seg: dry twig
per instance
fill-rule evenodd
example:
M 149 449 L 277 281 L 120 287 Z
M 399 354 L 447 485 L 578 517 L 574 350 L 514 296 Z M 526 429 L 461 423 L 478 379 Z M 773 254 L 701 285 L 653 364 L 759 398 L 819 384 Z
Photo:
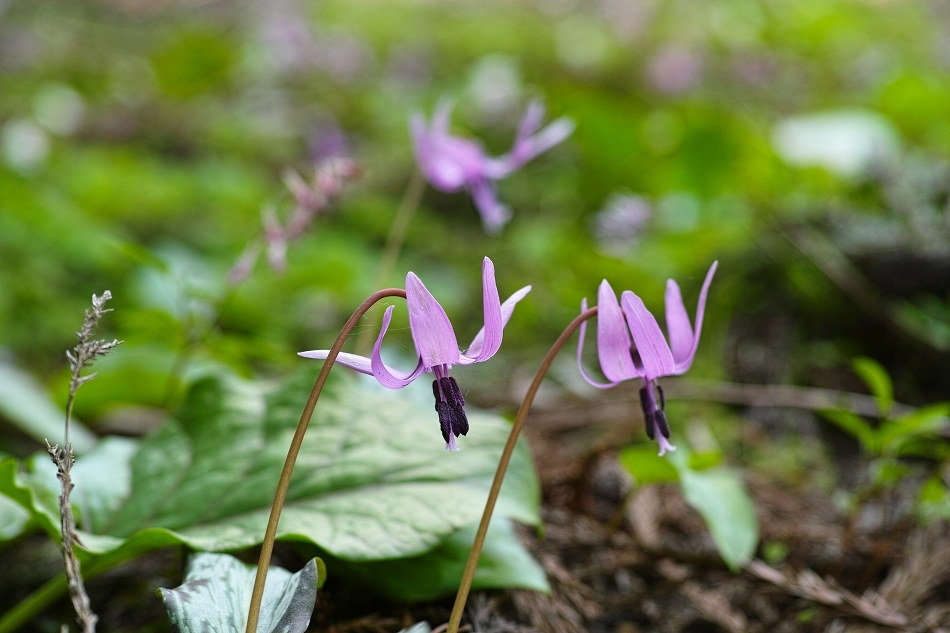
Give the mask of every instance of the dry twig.
M 64 442 L 62 449 L 57 445 L 46 443 L 51 459 L 56 466 L 62 492 L 59 500 L 61 520 L 62 548 L 70 596 L 83 633 L 95 633 L 97 617 L 92 611 L 81 573 L 80 564 L 74 550 L 74 544 L 81 544 L 77 534 L 70 498 L 74 485 L 71 479 L 71 470 L 75 461 L 73 445 L 69 442 L 69 427 L 75 396 L 80 386 L 95 378 L 96 372 L 82 377 L 81 370 L 91 365 L 97 357 L 104 356 L 121 341 L 92 340 L 92 335 L 103 315 L 111 310 L 104 307 L 106 302 L 112 298 L 111 292 L 106 290 L 101 297 L 92 296 L 92 310 L 86 310 L 82 329 L 76 334 L 79 342 L 72 350 L 66 352 L 72 371 L 69 394 L 66 410 Z
M 908 617 L 896 609 L 875 592 L 869 591 L 861 597 L 842 587 L 832 579 L 823 579 L 810 570 L 803 570 L 795 577 L 789 577 L 778 570 L 759 560 L 754 560 L 744 567 L 753 576 L 784 589 L 790 593 L 824 605 L 836 608 L 852 615 L 856 615 L 876 624 L 897 628 L 909 627 L 910 621 Z

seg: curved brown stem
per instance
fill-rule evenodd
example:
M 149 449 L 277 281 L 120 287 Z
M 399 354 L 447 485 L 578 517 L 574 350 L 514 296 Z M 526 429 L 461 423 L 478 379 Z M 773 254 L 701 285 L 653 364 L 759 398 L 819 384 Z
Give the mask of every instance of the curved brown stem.
M 458 633 L 461 619 L 487 532 L 490 521 L 510 459 L 532 403 L 541 383 L 554 359 L 566 342 L 583 322 L 597 314 L 597 308 L 594 307 L 580 314 L 570 323 L 551 347 L 541 364 L 518 410 L 499 462 L 470 554 L 465 568 L 447 629 L 447 633 Z
M 345 342 L 359 320 L 374 304 L 386 297 L 407 297 L 403 289 L 390 288 L 377 291 L 364 301 L 351 316 L 342 329 L 330 350 L 318 376 L 302 413 L 288 452 L 280 477 L 262 545 L 246 626 L 246 633 L 256 633 L 267 572 L 272 553 L 280 516 L 286 497 L 293 469 L 314 409 L 333 365 Z

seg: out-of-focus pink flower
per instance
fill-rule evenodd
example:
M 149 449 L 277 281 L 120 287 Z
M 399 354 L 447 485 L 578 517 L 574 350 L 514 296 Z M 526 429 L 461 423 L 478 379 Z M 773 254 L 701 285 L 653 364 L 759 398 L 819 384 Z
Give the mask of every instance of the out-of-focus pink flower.
M 262 219 L 268 262 L 273 270 L 281 272 L 286 268 L 286 255 L 288 244 L 303 235 L 315 218 L 326 213 L 332 199 L 339 194 L 345 181 L 356 177 L 361 173 L 358 165 L 352 160 L 340 158 L 325 160 L 315 169 L 312 184 L 296 171 L 288 167 L 283 174 L 284 181 L 294 198 L 295 206 L 286 225 L 281 225 L 274 206 L 268 205 L 262 209 Z M 250 244 L 228 274 L 228 279 L 233 285 L 242 282 L 250 273 L 260 253 L 260 243 Z
M 509 208 L 497 200 L 494 182 L 511 174 L 533 158 L 561 142 L 571 134 L 575 124 L 564 116 L 539 131 L 544 115 L 543 105 L 536 101 L 531 103 L 522 121 L 511 152 L 496 158 L 488 155 L 481 144 L 476 140 L 451 135 L 448 130 L 452 105 L 444 99 L 437 107 L 430 127 L 421 113 L 412 116 L 411 125 L 417 161 L 420 169 L 430 184 L 441 191 L 454 192 L 465 188 L 470 191 L 488 233 L 496 233 L 509 221 L 511 213 Z
M 682 94 L 689 91 L 697 85 L 701 77 L 703 62 L 702 58 L 698 53 L 676 46 L 668 46 L 657 53 L 649 60 L 647 68 L 647 81 L 655 89 L 660 92 L 670 94 Z
M 635 246 L 641 234 L 644 230 L 652 217 L 652 210 L 648 201 L 641 196 L 626 194 L 614 194 L 608 200 L 601 211 L 595 216 L 595 233 L 599 243 L 603 249 L 618 256 L 622 256 Z

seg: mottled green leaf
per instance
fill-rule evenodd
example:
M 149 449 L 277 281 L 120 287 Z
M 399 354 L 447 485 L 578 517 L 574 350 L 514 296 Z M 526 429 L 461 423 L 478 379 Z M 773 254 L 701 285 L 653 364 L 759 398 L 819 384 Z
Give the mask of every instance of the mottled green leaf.
M 453 594 L 457 590 L 477 528 L 476 523 L 457 531 L 436 548 L 421 556 L 356 564 L 333 560 L 329 561 L 331 571 L 341 573 L 394 599 L 406 601 L 426 601 Z M 472 586 L 477 589 L 520 588 L 546 592 L 550 589 L 543 569 L 526 551 L 509 520 L 502 518 L 493 518 L 488 531 Z
M 175 633 L 244 633 L 257 568 L 224 554 L 198 553 L 190 557 L 183 585 L 176 588 L 157 590 Z M 293 574 L 279 567 L 271 566 L 268 571 L 258 624 L 258 633 L 303 633 L 309 625 L 318 589 L 325 577 L 325 570 L 320 559 L 312 559 L 297 573 Z
M 299 458 L 280 523 L 279 539 L 310 541 L 329 554 L 353 562 L 419 556 L 441 545 L 447 538 L 479 519 L 510 424 L 504 418 L 470 410 L 471 430 L 458 453 L 445 452 L 432 405 L 407 393 L 367 388 L 345 376 L 332 377 L 319 403 Z M 260 544 L 283 459 L 312 382 L 312 371 L 277 386 L 248 382 L 229 376 L 210 376 L 193 384 L 177 417 L 142 442 L 135 453 L 107 444 L 88 458 L 95 471 L 113 476 L 77 478 L 77 509 L 81 518 L 81 539 L 89 554 L 135 551 L 182 543 L 199 550 L 228 551 Z M 58 539 L 57 485 L 42 455 L 33 461 L 31 471 L 18 473 L 14 462 L 0 462 L 0 491 L 32 509 L 40 524 Z M 515 451 L 495 514 L 531 524 L 538 522 L 539 489 L 527 447 L 523 440 Z M 82 458 L 75 469 L 82 476 L 86 467 Z M 83 497 L 95 500 L 83 511 Z

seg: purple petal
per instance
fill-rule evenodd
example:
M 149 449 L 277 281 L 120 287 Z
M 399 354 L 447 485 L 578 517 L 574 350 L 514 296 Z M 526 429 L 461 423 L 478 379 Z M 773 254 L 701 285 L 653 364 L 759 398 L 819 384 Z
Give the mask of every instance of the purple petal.
M 405 387 L 418 377 L 425 369 L 421 357 L 414 371 L 406 372 L 394 370 L 384 364 L 381 358 L 381 344 L 390 324 L 393 306 L 389 306 L 385 312 L 380 333 L 374 346 L 371 362 L 372 374 L 382 386 L 391 389 L 397 389 Z
M 516 304 L 528 294 L 532 287 L 529 285 L 518 290 L 502 303 L 500 307 L 502 322 L 503 328 L 510 319 L 513 313 Z M 460 356 L 460 364 L 469 364 L 472 362 L 478 362 L 474 359 L 481 353 L 485 337 L 485 328 L 483 327 L 476 335 L 466 352 Z
M 675 365 L 671 351 L 653 315 L 648 311 L 640 298 L 631 291 L 624 291 L 621 298 L 624 313 L 644 370 L 642 375 L 648 380 L 673 373 Z
M 602 372 L 609 381 L 615 383 L 643 375 L 634 364 L 631 353 L 631 343 L 624 317 L 615 293 L 607 280 L 603 280 L 598 291 L 598 323 L 597 330 L 598 352 Z
M 693 331 L 688 315 L 684 306 L 680 289 L 678 285 L 673 279 L 668 279 L 665 297 L 665 305 L 667 329 L 672 353 L 675 363 L 679 364 L 685 360 L 689 354 L 693 341 Z
M 584 367 L 582 359 L 587 327 L 587 322 L 586 320 L 581 323 L 579 333 L 577 356 L 577 361 L 579 370 L 583 378 L 591 385 L 596 388 L 605 389 L 612 387 L 619 383 L 614 382 L 608 383 L 601 383 L 591 378 Z M 586 297 L 581 304 L 581 313 L 586 312 L 588 308 Z
M 482 362 L 493 356 L 501 346 L 504 326 L 500 305 L 500 300 L 495 279 L 493 262 L 486 256 L 483 260 L 483 302 L 484 324 L 482 330 L 484 334 L 484 342 L 480 351 L 474 359 L 475 362 Z
M 714 261 L 706 275 L 699 297 L 694 328 L 694 336 L 692 340 L 692 344 L 688 352 L 681 360 L 677 360 L 673 374 L 678 375 L 683 373 L 688 370 L 692 362 L 698 347 L 703 321 L 705 306 L 707 299 L 708 290 L 714 275 L 718 267 L 718 261 Z
M 518 138 L 511 151 L 504 156 L 486 161 L 485 172 L 486 176 L 493 179 L 500 179 L 509 175 L 537 156 L 565 140 L 573 131 L 575 127 L 574 122 L 565 116 L 550 124 L 538 133 L 526 138 Z
M 368 358 L 348 353 L 341 352 L 338 356 L 336 362 L 337 363 L 361 373 L 369 375 L 373 375 L 371 360 Z M 330 350 L 314 350 L 312 351 L 299 352 L 298 356 L 306 358 L 322 360 L 326 359 Z
M 452 100 L 447 98 L 441 98 L 433 113 L 432 128 L 432 133 L 435 137 L 448 135 L 452 111 L 454 107 Z
M 437 365 L 449 365 L 458 363 L 460 354 L 456 337 L 451 324 L 444 310 L 414 273 L 409 272 L 406 279 L 406 289 L 411 333 L 423 365 L 427 369 Z
M 485 231 L 490 234 L 496 234 L 511 219 L 511 211 L 507 206 L 499 203 L 496 197 L 493 184 L 485 178 L 478 178 L 469 182 L 469 184 L 474 201 L 482 219 Z
M 529 105 L 527 110 L 520 124 L 518 132 L 515 141 L 515 147 L 525 141 L 539 129 L 543 120 L 545 111 L 543 103 L 539 100 L 533 100 Z

